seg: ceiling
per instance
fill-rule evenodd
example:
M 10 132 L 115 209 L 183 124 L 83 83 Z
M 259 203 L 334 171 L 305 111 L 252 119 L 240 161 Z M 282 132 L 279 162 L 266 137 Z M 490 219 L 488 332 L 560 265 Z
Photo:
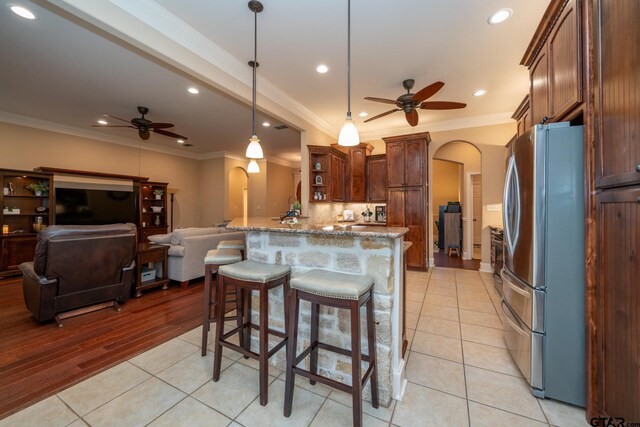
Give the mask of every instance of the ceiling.
M 137 105 L 150 107 L 149 120 L 175 123 L 170 130 L 187 136 L 194 147 L 183 148 L 170 138 L 153 134 L 146 147 L 201 158 L 223 152 L 242 157 L 251 132 L 251 69 L 246 63 L 253 57 L 253 14 L 242 0 L 120 0 L 100 1 L 72 0 L 0 1 L 0 121 L 24 122 L 124 144 L 139 144 L 136 130 L 92 128 L 102 112 L 128 119 L 138 116 Z M 352 79 L 351 108 L 363 140 L 415 131 L 459 128 L 506 122 L 528 90 L 528 71 L 518 64 L 549 1 L 522 0 L 352 0 Z M 267 156 L 295 163 L 300 157 L 300 130 L 316 127 L 336 138 L 347 111 L 346 47 L 347 9 L 345 0 L 309 1 L 263 0 L 264 10 L 258 17 L 258 133 Z M 442 111 L 421 110 L 419 128 L 411 128 L 399 112 L 366 124 L 357 114 L 364 110 L 372 116 L 390 109 L 388 105 L 363 100 L 366 95 L 394 99 L 403 93 L 402 79 L 415 78 L 414 92 L 435 81 L 445 81 L 445 87 L 429 100 L 463 101 L 469 105 L 464 110 Z M 500 25 L 488 25 L 488 15 L 505 6 L 514 10 L 511 18 Z M 38 16 L 34 22 L 18 18 L 7 6 L 20 3 Z M 287 124 L 289 129 L 277 130 L 259 125 L 265 120 L 273 124 Z M 329 66 L 329 72 L 321 75 L 314 70 L 320 62 Z M 484 97 L 471 96 L 480 87 L 488 91 Z M 196 96 L 185 90 L 193 85 L 201 91 Z

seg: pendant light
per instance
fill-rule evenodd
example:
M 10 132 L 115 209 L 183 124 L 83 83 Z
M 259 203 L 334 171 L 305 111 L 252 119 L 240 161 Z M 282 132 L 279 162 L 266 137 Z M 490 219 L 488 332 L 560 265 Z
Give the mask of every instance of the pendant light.
M 256 80 L 257 68 L 259 65 L 257 61 L 257 14 L 263 10 L 263 6 L 262 3 L 256 0 L 251 0 L 248 4 L 249 9 L 254 12 L 254 60 L 249 62 L 249 66 L 251 66 L 253 70 L 253 92 L 252 115 L 252 136 L 246 151 L 246 157 L 252 159 L 248 167 L 248 173 L 260 173 L 259 165 L 255 161 L 255 159 L 260 159 L 264 157 L 262 148 L 259 140 L 256 134 Z
M 353 146 L 358 145 L 360 141 L 357 129 L 352 118 L 350 106 L 350 3 L 352 1 L 348 0 L 348 109 L 345 122 L 340 132 L 338 140 L 338 144 L 342 146 Z

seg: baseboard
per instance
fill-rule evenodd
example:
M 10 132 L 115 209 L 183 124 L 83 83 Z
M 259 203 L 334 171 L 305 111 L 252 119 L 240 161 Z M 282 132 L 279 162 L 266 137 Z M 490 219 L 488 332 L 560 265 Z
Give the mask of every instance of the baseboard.
M 462 257 L 463 260 L 470 260 L 471 258 L 469 256 L 468 252 L 463 252 Z
M 429 267 L 435 267 L 435 259 L 433 258 L 429 258 Z
M 494 273 L 490 263 L 487 263 L 481 262 L 479 271 L 482 272 Z

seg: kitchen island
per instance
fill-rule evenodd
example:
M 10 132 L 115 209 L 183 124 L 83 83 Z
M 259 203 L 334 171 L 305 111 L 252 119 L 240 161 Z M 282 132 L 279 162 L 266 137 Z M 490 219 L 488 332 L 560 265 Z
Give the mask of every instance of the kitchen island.
M 380 404 L 389 406 L 391 399 L 401 399 L 405 385 L 404 373 L 405 361 L 402 354 L 404 335 L 403 314 L 403 237 L 407 232 L 408 228 L 396 227 L 331 224 L 283 224 L 267 218 L 237 218 L 227 225 L 228 229 L 247 232 L 247 259 L 274 264 L 287 264 L 292 267 L 292 278 L 315 268 L 339 272 L 372 276 L 374 280 L 374 314 L 376 326 L 378 375 Z M 347 311 L 330 307 L 320 307 L 320 341 L 350 349 L 350 323 Z M 322 374 L 339 381 L 351 383 L 351 358 L 320 350 L 319 369 Z M 274 329 L 284 330 L 282 288 L 277 288 L 269 296 L 269 321 Z M 299 331 L 300 352 L 309 342 L 310 304 L 302 303 Z M 280 351 L 269 361 L 281 369 L 285 368 L 285 351 Z M 258 308 L 257 301 L 254 296 L 254 321 L 257 322 Z M 362 341 L 363 352 L 368 353 L 366 337 Z M 370 394 L 368 384 L 364 392 L 367 399 Z M 257 333 L 253 338 L 257 346 Z

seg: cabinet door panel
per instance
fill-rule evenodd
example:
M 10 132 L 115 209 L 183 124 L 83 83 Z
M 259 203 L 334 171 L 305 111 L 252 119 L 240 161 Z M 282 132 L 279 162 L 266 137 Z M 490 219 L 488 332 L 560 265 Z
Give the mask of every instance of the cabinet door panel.
M 541 123 L 544 117 L 549 117 L 548 80 L 548 59 L 546 49 L 544 49 L 539 53 L 539 57 L 530 70 L 531 102 L 531 107 L 532 125 Z
M 343 158 L 333 154 L 331 154 L 331 200 L 336 201 L 345 201 L 345 184 L 346 162 Z
M 36 242 L 36 236 L 32 237 L 15 237 L 2 239 L 2 254 L 3 266 L 2 270 L 16 270 L 21 263 L 35 260 L 34 259 Z
M 401 188 L 389 188 L 387 194 L 387 226 L 397 226 L 401 227 L 405 225 L 405 191 Z
M 372 202 L 384 202 L 386 199 L 386 158 L 383 154 L 382 156 L 371 156 L 367 158 L 367 201 Z
M 600 32 L 596 35 L 595 58 L 599 64 L 593 68 L 596 74 L 595 83 L 595 99 L 596 135 L 598 143 L 596 149 L 596 184 L 601 187 L 640 183 L 640 81 L 640 56 L 637 51 L 640 44 L 640 27 L 637 22 L 640 11 L 640 3 L 636 0 L 599 0 L 597 10 L 601 24 Z
M 581 101 L 581 70 L 579 32 L 579 20 L 580 16 L 576 2 L 572 0 L 567 4 L 548 41 L 549 69 L 550 116 L 558 119 Z
M 405 240 L 412 242 L 412 246 L 407 250 L 406 255 L 407 266 L 410 268 L 422 269 L 426 268 L 426 251 L 424 234 L 425 236 L 425 227 L 408 226 L 409 230 L 405 236 Z
M 405 194 L 405 226 L 409 228 L 409 232 L 405 236 L 405 240 L 411 241 L 413 245 L 408 251 L 407 256 L 407 260 L 409 268 L 422 268 L 426 267 L 426 260 L 425 243 L 426 239 L 425 216 L 426 209 L 425 202 L 425 195 L 422 187 L 407 187 Z
M 366 200 L 365 185 L 366 158 L 365 149 L 352 149 L 350 153 L 350 178 L 349 182 L 350 194 L 350 201 L 357 201 L 361 202 Z
M 597 272 L 599 292 L 599 317 L 598 326 L 600 346 L 603 356 L 599 359 L 602 378 L 601 403 L 604 412 L 610 416 L 623 417 L 628 420 L 640 420 L 640 387 L 640 309 L 640 221 L 640 188 L 636 187 L 630 189 L 602 191 L 596 198 L 598 209 L 598 252 L 600 259 Z
M 411 141 L 408 141 L 405 146 L 405 185 L 423 185 L 425 182 L 425 149 L 426 143 L 422 140 L 415 140 Z
M 400 142 L 386 143 L 387 169 L 387 187 L 402 187 L 405 183 L 405 170 L 404 166 L 405 162 L 404 157 L 404 148 L 403 143 Z

